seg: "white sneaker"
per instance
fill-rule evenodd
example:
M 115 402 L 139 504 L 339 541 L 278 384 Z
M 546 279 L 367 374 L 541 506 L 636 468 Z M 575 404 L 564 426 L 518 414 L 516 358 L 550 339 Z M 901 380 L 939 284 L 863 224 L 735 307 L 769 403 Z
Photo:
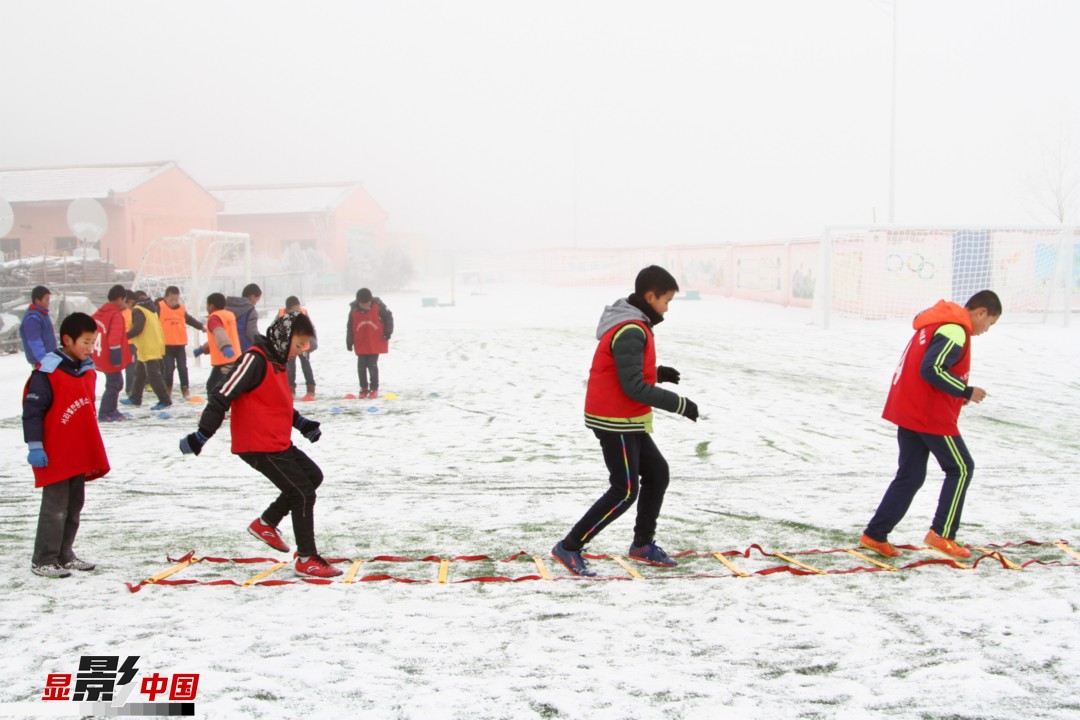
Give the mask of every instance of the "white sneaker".
M 74 556 L 71 561 L 61 564 L 61 568 L 67 570 L 90 571 L 96 569 L 96 564 L 94 563 L 82 560 Z
M 70 571 L 57 564 L 51 564 L 49 565 L 33 565 L 31 571 L 37 575 L 50 578 L 65 578 L 71 575 Z

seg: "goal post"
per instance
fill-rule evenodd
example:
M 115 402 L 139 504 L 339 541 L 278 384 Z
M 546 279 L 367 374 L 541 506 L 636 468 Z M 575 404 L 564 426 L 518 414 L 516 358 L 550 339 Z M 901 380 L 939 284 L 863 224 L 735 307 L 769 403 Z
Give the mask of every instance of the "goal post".
M 189 306 L 201 307 L 200 301 L 224 280 L 241 280 L 246 283 L 251 281 L 252 264 L 250 236 L 246 233 L 194 230 L 182 236 L 156 238 L 146 247 L 131 288 L 143 290 L 153 297 L 161 297 L 168 286 L 173 285 L 180 289 L 183 301 Z
M 833 317 L 838 315 L 877 319 L 912 316 L 942 297 L 962 304 L 978 290 L 992 289 L 1001 297 L 1004 310 L 1012 319 L 1018 316 L 1045 322 L 1052 317 L 1060 317 L 1067 326 L 1080 290 L 1080 233 L 1076 226 L 983 226 L 848 225 L 826 227 L 821 236 L 818 270 L 813 303 L 816 322 L 827 327 Z

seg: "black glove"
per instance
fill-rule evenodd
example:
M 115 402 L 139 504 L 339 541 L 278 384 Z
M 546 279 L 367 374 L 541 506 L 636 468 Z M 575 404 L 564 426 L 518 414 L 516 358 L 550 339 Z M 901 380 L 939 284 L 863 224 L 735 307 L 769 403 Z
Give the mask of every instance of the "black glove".
M 298 416 L 293 426 L 307 439 L 313 443 L 318 441 L 321 436 L 320 422 L 310 420 L 302 416 Z
M 391 335 L 387 334 L 383 336 L 384 341 L 389 341 L 391 337 Z
M 657 366 L 657 383 L 661 383 L 668 382 L 674 384 L 678 384 L 681 376 L 679 371 L 674 368 L 666 366 Z
M 681 414 L 692 421 L 696 422 L 699 416 L 698 406 L 691 400 L 687 398 L 683 398 L 685 405 Z
M 196 432 L 188 435 L 180 440 L 179 445 L 180 449 L 183 454 L 190 454 L 199 455 L 208 438 L 197 430 Z

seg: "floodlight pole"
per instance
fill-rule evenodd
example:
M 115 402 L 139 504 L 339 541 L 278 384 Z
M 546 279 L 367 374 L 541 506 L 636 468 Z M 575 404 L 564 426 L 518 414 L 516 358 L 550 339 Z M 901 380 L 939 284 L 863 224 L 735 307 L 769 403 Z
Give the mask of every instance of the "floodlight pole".
M 897 90 L 897 42 L 898 38 L 897 23 L 898 7 L 900 0 L 893 0 L 892 7 L 893 12 L 892 19 L 892 51 L 891 84 L 890 144 L 889 189 L 888 223 L 895 223 L 895 176 L 896 154 L 896 122 Z

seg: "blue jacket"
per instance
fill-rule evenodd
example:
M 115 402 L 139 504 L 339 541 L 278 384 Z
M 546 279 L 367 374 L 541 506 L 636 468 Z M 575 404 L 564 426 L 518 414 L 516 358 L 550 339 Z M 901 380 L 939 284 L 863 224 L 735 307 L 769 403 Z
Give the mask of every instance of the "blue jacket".
M 19 328 L 19 333 L 26 358 L 31 365 L 35 366 L 40 363 L 47 353 L 57 349 L 57 341 L 52 321 L 47 309 L 31 304 L 24 315 Z

